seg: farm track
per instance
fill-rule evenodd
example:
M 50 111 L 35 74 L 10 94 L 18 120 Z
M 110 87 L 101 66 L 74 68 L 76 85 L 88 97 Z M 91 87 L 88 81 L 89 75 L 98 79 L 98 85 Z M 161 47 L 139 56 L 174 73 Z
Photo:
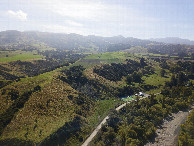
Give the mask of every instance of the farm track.
M 82 145 L 82 146 L 86 146 L 89 145 L 89 144 L 96 135 L 101 128 L 103 124 L 105 124 L 107 119 L 109 119 L 109 116 L 106 116 L 102 121 L 95 129 L 92 133 L 86 140 Z M 127 103 L 129 104 L 130 102 L 135 101 L 133 100 L 131 101 L 130 101 L 126 103 L 124 103 L 118 107 L 117 106 L 116 111 L 118 111 L 127 105 Z M 140 100 L 141 100 L 148 97 L 149 95 L 150 94 L 145 94 L 144 92 L 144 97 L 140 98 Z M 157 93 L 154 95 L 159 94 L 161 93 Z

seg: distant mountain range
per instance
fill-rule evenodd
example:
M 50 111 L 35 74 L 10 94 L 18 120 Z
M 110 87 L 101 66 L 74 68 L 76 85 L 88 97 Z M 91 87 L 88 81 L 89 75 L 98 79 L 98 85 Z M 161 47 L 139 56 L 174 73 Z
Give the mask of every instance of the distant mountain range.
M 188 40 L 189 39 L 184 39 L 176 37 L 168 37 L 164 38 L 154 38 L 148 39 L 152 41 L 167 43 L 170 44 L 183 44 L 190 45 L 194 45 L 194 41 Z
M 128 51 L 132 53 L 143 53 L 147 52 L 148 53 L 165 54 L 179 56 L 183 53 L 183 56 L 190 56 L 193 54 L 194 46 L 194 42 L 186 39 L 176 38 L 170 38 L 172 37 L 166 38 L 156 39 L 144 40 L 131 37 L 116 36 L 112 37 L 104 37 L 92 35 L 85 36 L 77 34 L 71 33 L 72 34 L 58 33 L 40 32 L 32 31 L 28 31 L 22 32 L 14 30 L 10 30 L 8 31 L 4 31 L 0 32 L 0 50 L 5 50 L 8 48 L 13 50 L 24 49 L 26 50 L 28 48 L 33 49 L 35 44 L 39 44 L 40 48 L 42 48 L 42 43 L 50 47 L 55 48 L 61 50 L 69 50 L 80 53 L 98 53 L 103 52 L 124 51 Z M 25 47 L 27 46 L 34 46 L 32 47 Z
M 83 48 L 93 48 L 100 51 L 100 50 L 105 51 L 109 49 L 110 50 L 115 51 L 115 47 L 119 47 L 123 46 L 122 50 L 130 48 L 132 46 L 145 46 L 153 42 L 149 40 L 143 40 L 135 38 L 129 37 L 126 38 L 122 36 L 106 37 L 97 36 L 93 35 L 84 36 L 77 34 L 54 33 L 44 32 L 39 32 L 31 31 L 21 32 L 14 30 L 8 30 L 10 31 L 6 31 L 0 32 L 0 45 L 6 45 L 21 44 L 25 43 L 26 44 L 30 44 L 34 42 L 42 42 L 50 46 L 51 47 L 59 49 L 71 50 Z
M 144 40 L 131 37 L 126 38 L 120 35 L 118 36 L 108 37 L 104 37 L 92 35 L 84 36 L 77 34 L 54 33 L 30 31 L 22 32 L 15 30 L 6 30 L 8 31 L 4 31 L 0 32 L 0 45 L 11 44 L 17 43 L 19 42 L 23 42 L 23 41 L 27 43 L 28 41 L 32 42 L 33 41 L 37 41 L 44 42 L 51 45 L 51 46 L 56 47 L 63 48 L 68 46 L 69 48 L 69 43 L 71 43 L 70 47 L 71 46 L 74 47 L 79 47 L 74 45 L 76 40 L 77 44 L 78 44 L 86 45 L 87 47 L 89 46 L 85 44 L 91 43 L 94 44 L 99 44 L 96 46 L 102 46 L 110 44 L 128 44 L 136 46 L 138 45 L 140 46 L 144 46 L 150 43 L 154 43 L 158 42 L 160 43 L 175 44 L 179 44 L 194 45 L 194 41 L 189 40 L 176 37 L 156 38 L 152 38 L 148 40 Z M 55 44 L 54 46 L 52 45 Z

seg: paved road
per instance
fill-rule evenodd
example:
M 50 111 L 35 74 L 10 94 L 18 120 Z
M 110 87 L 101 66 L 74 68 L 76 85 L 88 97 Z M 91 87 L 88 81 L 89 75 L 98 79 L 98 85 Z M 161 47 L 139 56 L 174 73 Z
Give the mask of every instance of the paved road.
M 107 119 L 109 119 L 109 116 L 106 116 L 103 120 L 92 133 L 86 140 L 82 145 L 83 146 L 87 146 L 92 140 L 96 135 L 101 128 L 103 124 L 105 124 Z M 128 104 L 127 103 L 133 102 L 132 101 L 134 100 L 132 100 L 126 103 L 123 103 L 123 104 L 116 108 L 116 111 L 118 111 L 122 108 Z M 144 92 L 144 97 L 143 97 L 138 100 L 141 100 L 148 97 L 150 95 L 145 93 Z M 154 95 L 159 94 L 161 93 L 157 93 Z

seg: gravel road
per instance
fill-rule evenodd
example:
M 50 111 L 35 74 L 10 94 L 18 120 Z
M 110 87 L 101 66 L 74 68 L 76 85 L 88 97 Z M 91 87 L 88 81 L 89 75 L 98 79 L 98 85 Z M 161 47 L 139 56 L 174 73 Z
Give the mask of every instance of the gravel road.
M 191 108 L 191 109 L 183 111 L 179 111 L 178 113 L 174 113 L 164 120 L 164 121 L 160 128 L 156 130 L 156 133 L 157 135 L 154 140 L 151 141 L 144 146 L 176 146 L 178 141 L 178 135 L 181 128 L 180 129 L 180 124 L 183 124 L 186 120 L 188 115 L 192 108 L 193 110 L 194 106 L 194 103 Z
M 87 146 L 92 140 L 96 135 L 101 128 L 103 124 L 105 124 L 107 119 L 109 119 L 109 118 L 107 115 L 103 120 L 92 133 L 86 140 L 82 145 L 83 146 Z M 126 103 L 124 103 L 115 109 L 117 110 L 115 111 L 118 111 L 125 106 L 126 106 Z M 141 100 L 148 97 L 149 95 L 150 94 L 145 94 L 144 92 L 144 97 L 140 98 L 140 100 Z M 128 103 L 132 102 L 134 100 L 127 102 Z

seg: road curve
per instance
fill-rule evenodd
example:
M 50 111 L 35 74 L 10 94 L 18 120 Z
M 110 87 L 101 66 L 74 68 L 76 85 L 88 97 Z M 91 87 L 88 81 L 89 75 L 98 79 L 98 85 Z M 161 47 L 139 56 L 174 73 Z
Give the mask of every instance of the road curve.
M 92 133 L 86 140 L 82 145 L 83 146 L 87 146 L 92 140 L 96 135 L 101 128 L 103 124 L 105 124 L 107 119 L 109 119 L 109 116 L 106 116 L 103 120 L 95 129 Z M 133 101 L 133 100 L 130 101 L 126 103 L 124 103 L 115 109 L 117 110 L 115 111 L 118 111 L 123 108 L 123 107 L 127 105 L 127 103 L 129 103 Z M 140 98 L 140 100 L 141 100 L 148 97 L 150 95 L 148 94 L 144 94 L 144 97 Z M 154 95 L 159 94 L 161 93 L 157 93 Z

